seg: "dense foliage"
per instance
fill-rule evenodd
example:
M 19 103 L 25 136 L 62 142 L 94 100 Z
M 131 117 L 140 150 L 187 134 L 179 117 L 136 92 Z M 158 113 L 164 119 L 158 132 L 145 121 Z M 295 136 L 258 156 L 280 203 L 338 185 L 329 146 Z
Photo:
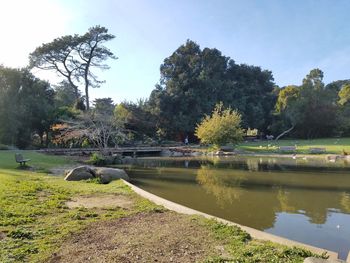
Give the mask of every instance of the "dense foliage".
M 250 127 L 265 131 L 271 120 L 270 114 L 274 106 L 273 80 L 272 73 L 257 67 L 243 64 L 238 65 L 231 59 L 221 54 L 220 50 L 207 48 L 201 49 L 195 42 L 188 40 L 185 44 L 179 47 L 170 57 L 166 58 L 160 68 L 161 78 L 159 83 L 150 95 L 149 104 L 152 112 L 157 118 L 157 128 L 163 131 L 169 138 L 177 138 L 193 134 L 196 125 L 205 115 L 211 112 L 216 104 L 220 101 L 226 106 L 238 110 L 242 115 L 242 123 L 245 128 Z
M 272 128 L 275 133 L 281 132 L 285 129 L 292 128 L 291 133 L 294 137 L 303 138 L 311 138 L 324 137 L 343 134 L 346 131 L 341 127 L 345 120 L 341 121 L 341 105 L 346 104 L 347 98 L 346 93 L 347 85 L 343 85 L 339 88 L 334 88 L 334 84 L 326 86 L 323 82 L 323 72 L 318 69 L 313 69 L 304 79 L 301 86 L 288 86 L 280 90 L 276 105 L 276 119 Z
M 79 83 L 84 82 L 86 108 L 89 109 L 89 87 L 99 87 L 103 81 L 99 81 L 95 73 L 93 73 L 93 68 L 104 69 L 109 69 L 108 65 L 102 63 L 109 58 L 115 59 L 116 58 L 112 52 L 102 44 L 111 40 L 116 36 L 109 34 L 107 28 L 99 26 L 91 27 L 84 35 L 68 35 L 54 39 L 52 42 L 44 44 L 36 49 L 30 55 L 30 68 L 34 67 L 46 70 L 52 70 L 63 77 L 74 89 L 74 94 L 77 101 L 79 98 Z
M 50 126 L 55 117 L 54 100 L 54 91 L 47 82 L 42 81 L 35 77 L 27 69 L 13 69 L 0 66 L 0 142 L 4 144 L 13 145 L 23 148 L 29 146 L 31 142 L 37 140 L 42 146 L 44 142 L 43 139 L 45 134 L 46 140 L 48 144 L 48 135 L 50 130 Z
M 243 130 L 240 126 L 241 122 L 241 115 L 237 112 L 229 108 L 224 110 L 222 102 L 221 104 L 217 104 L 211 115 L 207 115 L 196 128 L 195 132 L 196 136 L 200 139 L 202 143 L 212 144 L 216 146 L 221 146 L 230 143 L 234 144 L 242 140 L 244 134 Z
M 105 27 L 95 26 L 83 35 L 63 36 L 39 47 L 30 55 L 30 66 L 56 71 L 64 77 L 62 82 L 52 87 L 49 83 L 36 78 L 28 69 L 16 69 L 0 66 L 0 144 L 17 146 L 21 148 L 50 146 L 69 147 L 87 147 L 96 145 L 97 141 L 102 140 L 104 148 L 121 144 L 128 145 L 138 143 L 152 144 L 169 140 L 183 141 L 188 136 L 191 142 L 201 140 L 208 143 L 221 144 L 227 141 L 224 133 L 221 137 L 211 141 L 205 139 L 197 126 L 204 119 L 209 122 L 209 115 L 220 101 L 221 107 L 233 109 L 229 113 L 235 113 L 247 135 L 254 131 L 258 131 L 254 136 L 274 135 L 276 139 L 285 136 L 297 138 L 313 138 L 331 136 L 350 136 L 350 80 L 338 80 L 326 85 L 323 81 L 323 72 L 318 69 L 311 70 L 303 80 L 301 85 L 291 85 L 280 88 L 274 84 L 272 73 L 259 67 L 243 64 L 238 64 L 215 48 L 202 48 L 196 43 L 189 40 L 174 51 L 160 66 L 160 80 L 148 99 L 115 104 L 111 98 L 96 98 L 90 110 L 88 88 L 98 86 L 100 82 L 92 72 L 93 68 L 109 68 L 102 63 L 109 58 L 115 58 L 112 52 L 102 44 L 114 38 Z M 79 92 L 79 81 L 85 84 L 85 97 Z M 62 136 L 62 132 L 76 126 L 75 132 L 71 129 L 67 136 Z M 221 129 L 230 131 L 230 127 L 220 123 Z M 103 127 L 108 130 L 108 134 L 103 131 Z M 91 130 L 91 125 L 97 128 Z

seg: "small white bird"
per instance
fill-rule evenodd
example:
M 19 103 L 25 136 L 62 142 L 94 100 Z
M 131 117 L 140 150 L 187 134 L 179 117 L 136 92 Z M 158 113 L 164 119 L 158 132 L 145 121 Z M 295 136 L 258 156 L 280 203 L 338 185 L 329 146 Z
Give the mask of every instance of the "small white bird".
M 292 159 L 296 159 L 296 154 L 293 154 Z

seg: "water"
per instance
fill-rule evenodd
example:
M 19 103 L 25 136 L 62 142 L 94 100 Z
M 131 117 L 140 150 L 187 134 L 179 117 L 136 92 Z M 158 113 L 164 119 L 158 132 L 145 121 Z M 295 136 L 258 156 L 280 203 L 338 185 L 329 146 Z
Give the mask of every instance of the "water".
M 267 232 L 312 245 L 338 252 L 341 258 L 345 259 L 350 248 L 350 165 L 344 161 L 340 161 L 336 163 L 326 163 L 323 159 L 315 160 L 284 158 L 245 158 L 232 157 L 228 158 L 147 158 L 137 159 L 124 166 L 131 178 L 132 183 L 150 192 L 167 199 L 200 211 Z

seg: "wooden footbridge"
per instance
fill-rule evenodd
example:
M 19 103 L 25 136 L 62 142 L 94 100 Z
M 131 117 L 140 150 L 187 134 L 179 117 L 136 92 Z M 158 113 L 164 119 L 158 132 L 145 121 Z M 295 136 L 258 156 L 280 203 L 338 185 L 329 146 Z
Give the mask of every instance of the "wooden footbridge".
M 176 152 L 181 153 L 184 155 L 189 153 L 193 151 L 183 146 L 162 146 L 156 147 L 148 146 L 142 147 L 126 147 L 110 148 L 104 149 L 112 155 L 114 154 L 127 155 L 133 156 L 142 155 L 155 154 L 159 154 L 163 152 L 169 152 L 170 155 Z M 40 149 L 39 152 L 56 155 L 61 155 L 82 156 L 87 156 L 100 151 L 96 148 L 49 148 L 47 149 Z

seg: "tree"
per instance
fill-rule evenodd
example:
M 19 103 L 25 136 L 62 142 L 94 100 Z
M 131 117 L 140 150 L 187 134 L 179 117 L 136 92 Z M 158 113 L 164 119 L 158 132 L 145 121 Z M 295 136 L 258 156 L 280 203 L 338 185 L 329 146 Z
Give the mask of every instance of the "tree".
M 112 99 L 110 98 L 98 98 L 94 100 L 94 112 L 101 114 L 105 114 L 112 117 L 115 106 Z
M 108 147 L 117 145 L 120 138 L 124 138 L 125 136 L 123 129 L 123 127 L 117 125 L 114 119 L 113 115 L 105 113 L 91 111 L 89 112 L 82 112 L 77 116 L 73 119 L 63 121 L 63 123 L 55 126 L 54 130 L 58 133 L 55 139 L 55 143 L 66 143 L 72 141 L 81 144 L 84 140 L 88 140 L 95 148 L 97 148 L 102 156 L 106 156 L 110 154 L 108 150 Z
M 212 116 L 206 115 L 202 122 L 197 125 L 195 132 L 196 136 L 201 140 L 201 143 L 206 143 L 213 144 L 216 146 L 220 146 L 229 143 L 236 143 L 242 140 L 244 134 L 243 130 L 240 126 L 241 122 L 241 116 L 238 112 L 233 110 L 230 108 L 224 109 L 223 104 L 219 102 L 215 107 L 211 115 Z
M 76 95 L 76 93 L 75 88 L 67 81 L 65 80 L 54 86 L 55 94 L 55 106 L 59 108 L 60 107 L 73 107 L 77 101 L 77 99 L 81 98 L 80 92 L 78 90 L 78 95 Z
M 89 110 L 89 87 L 99 87 L 103 81 L 99 81 L 97 77 L 93 72 L 93 68 L 103 69 L 109 69 L 108 65 L 102 63 L 109 58 L 116 59 L 113 53 L 106 47 L 102 44 L 115 38 L 113 34 L 108 34 L 108 30 L 104 27 L 96 26 L 89 29 L 88 32 L 83 35 L 69 35 L 54 39 L 52 42 L 44 44 L 36 49 L 30 55 L 30 68 L 36 67 L 45 70 L 52 70 L 65 78 L 74 89 L 76 101 L 79 99 L 78 87 L 81 80 L 84 84 L 86 104 L 86 109 Z
M 300 92 L 299 87 L 292 85 L 280 89 L 276 103 L 275 109 L 276 113 L 280 117 L 275 119 L 274 128 L 278 125 L 282 126 L 283 131 L 276 137 L 276 141 L 288 133 L 292 131 L 298 122 L 299 117 L 294 106 L 300 96 Z
M 134 139 L 143 141 L 153 137 L 156 133 L 156 124 L 157 120 L 153 113 L 150 111 L 148 103 L 146 100 L 139 100 L 136 102 L 131 102 L 125 101 L 115 106 L 114 114 L 116 122 L 124 123 L 126 130 L 132 135 Z
M 344 135 L 349 135 L 350 133 L 350 84 L 346 83 L 340 89 L 338 93 L 339 116 L 340 119 L 339 124 L 339 132 Z
M 323 82 L 323 72 L 318 69 L 314 69 L 304 78 L 301 86 L 290 86 L 283 89 L 279 94 L 276 105 L 276 112 L 283 121 L 288 125 L 284 127 L 290 129 L 291 125 L 293 129 L 293 135 L 297 137 L 306 138 L 325 137 L 330 136 L 335 133 L 339 121 L 337 111 L 336 96 L 334 96 L 334 90 L 326 87 Z M 281 134 L 286 134 L 286 131 Z
M 340 90 L 338 94 L 339 98 L 339 99 L 338 103 L 343 106 L 349 102 L 350 100 L 350 84 L 345 84 Z
M 43 144 L 44 135 L 46 135 L 46 142 L 47 144 L 50 131 L 50 127 L 55 118 L 54 109 L 54 91 L 47 82 L 41 80 L 35 77 L 26 69 L 13 69 L 0 66 L 0 143 L 15 145 L 21 148 L 25 148 L 31 144 L 34 135 L 38 135 L 40 139 L 41 147 Z
M 156 129 L 164 131 L 169 138 L 179 139 L 194 134 L 195 126 L 201 119 L 204 114 L 209 114 L 215 105 L 220 101 L 226 105 L 239 110 L 242 115 L 242 125 L 246 128 L 251 127 L 266 130 L 270 120 L 270 114 L 274 106 L 273 79 L 271 72 L 263 70 L 259 67 L 244 65 L 238 65 L 231 59 L 225 56 L 218 50 L 214 48 L 206 48 L 202 50 L 197 43 L 189 40 L 185 44 L 180 46 L 170 57 L 166 58 L 160 68 L 161 76 L 160 81 L 150 95 L 149 104 L 151 111 L 157 118 Z

